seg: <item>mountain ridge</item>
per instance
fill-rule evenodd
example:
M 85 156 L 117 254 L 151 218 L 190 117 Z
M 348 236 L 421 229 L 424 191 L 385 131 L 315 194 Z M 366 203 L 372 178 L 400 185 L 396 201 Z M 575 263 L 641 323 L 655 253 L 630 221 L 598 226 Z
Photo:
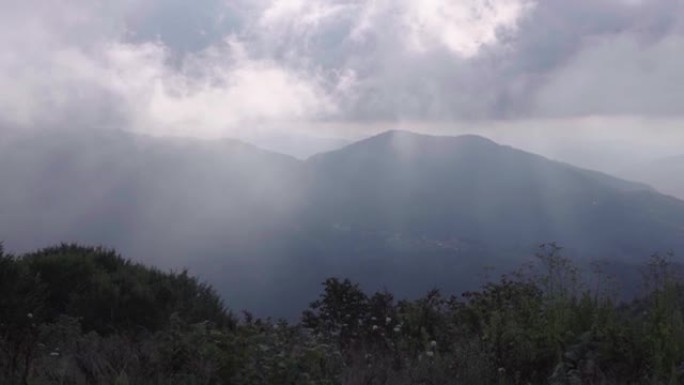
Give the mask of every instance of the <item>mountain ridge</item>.
M 280 315 L 302 305 L 303 293 L 311 292 L 327 275 L 347 276 L 375 289 L 387 286 L 403 296 L 412 296 L 435 286 L 458 292 L 480 284 L 479 277 L 483 265 L 494 265 L 501 271 L 518 266 L 522 258 L 532 255 L 538 243 L 558 241 L 573 258 L 600 256 L 630 264 L 657 251 L 684 250 L 684 202 L 657 193 L 645 186 L 558 162 L 477 136 L 443 137 L 392 130 L 304 161 L 236 141 L 195 141 L 119 135 L 112 139 L 65 136 L 58 141 L 38 137 L 0 150 L 0 179 L 10 181 L 0 194 L 0 234 L 9 250 L 19 243 L 25 250 L 63 241 L 114 246 L 133 258 L 169 268 L 188 267 L 214 284 L 232 305 Z

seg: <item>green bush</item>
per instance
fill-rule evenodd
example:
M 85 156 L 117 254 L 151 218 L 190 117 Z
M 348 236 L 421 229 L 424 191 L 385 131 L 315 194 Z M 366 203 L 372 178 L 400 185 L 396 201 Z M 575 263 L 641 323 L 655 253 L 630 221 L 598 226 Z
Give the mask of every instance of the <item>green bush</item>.
M 672 273 L 667 257 L 654 256 L 645 273 L 646 293 L 635 302 L 617 304 L 604 290 L 587 290 L 577 269 L 561 254 L 562 248 L 545 244 L 535 267 L 486 285 L 478 291 L 448 297 L 435 290 L 418 299 L 397 301 L 389 292 L 366 293 L 354 282 L 332 278 L 325 281 L 320 295 L 303 314 L 300 323 L 257 319 L 246 313 L 243 320 L 234 319 L 211 288 L 185 273 L 166 273 L 127 261 L 110 250 L 64 245 L 17 257 L 0 252 L 0 383 L 9 385 L 92 384 L 140 385 L 145 384 L 276 384 L 384 385 L 435 384 L 679 384 L 684 380 L 684 318 L 681 280 Z

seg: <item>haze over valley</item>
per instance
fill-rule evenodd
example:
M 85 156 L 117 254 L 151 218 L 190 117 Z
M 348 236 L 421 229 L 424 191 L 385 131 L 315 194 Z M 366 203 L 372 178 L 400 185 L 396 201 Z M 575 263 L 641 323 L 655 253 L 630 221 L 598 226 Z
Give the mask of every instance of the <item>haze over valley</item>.
M 0 228 L 7 249 L 20 252 L 62 242 L 105 245 L 136 259 L 171 269 L 188 268 L 214 285 L 233 308 L 251 310 L 263 315 L 290 316 L 305 305 L 320 282 L 330 276 L 351 277 L 371 289 L 387 288 L 402 296 L 415 297 L 436 286 L 453 293 L 475 288 L 489 276 L 510 271 L 530 261 L 540 243 L 556 242 L 577 261 L 605 263 L 613 273 L 631 269 L 633 277 L 647 255 L 684 249 L 684 203 L 645 184 L 632 182 L 528 153 L 476 135 L 434 136 L 394 130 L 375 135 L 331 152 L 320 153 L 305 160 L 270 152 L 240 141 L 150 137 L 122 132 L 57 132 L 25 137 L 5 144 L 0 153 L 0 179 L 9 181 L 0 197 Z

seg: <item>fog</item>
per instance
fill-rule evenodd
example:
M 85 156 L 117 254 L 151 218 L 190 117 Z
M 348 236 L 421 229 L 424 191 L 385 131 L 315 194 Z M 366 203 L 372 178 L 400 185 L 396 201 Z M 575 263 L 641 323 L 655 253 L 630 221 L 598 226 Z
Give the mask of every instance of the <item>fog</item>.
M 188 267 L 220 287 L 223 294 L 241 290 L 234 301 L 241 305 L 254 304 L 251 291 L 272 293 L 287 280 L 295 286 L 270 300 L 275 303 L 315 285 L 321 271 L 334 271 L 335 261 L 314 259 L 324 241 L 307 232 L 316 226 L 301 219 L 315 216 L 306 210 L 318 173 L 307 159 L 393 129 L 436 135 L 474 134 L 558 161 L 646 184 L 667 195 L 684 200 L 684 5 L 680 1 L 576 0 L 497 0 L 493 1 L 233 0 L 92 2 L 84 0 L 29 0 L 4 4 L 0 19 L 0 207 L 0 237 L 9 251 L 22 252 L 60 242 L 94 243 L 114 247 L 134 259 L 173 269 Z
M 334 130 L 345 131 L 333 148 L 359 137 L 365 141 L 345 146 L 343 153 L 323 153 L 306 161 L 233 140 L 148 136 L 120 131 L 59 130 L 8 137 L 0 144 L 0 180 L 5 181 L 0 198 L 0 233 L 7 251 L 19 253 L 63 242 L 101 245 L 114 248 L 129 258 L 167 269 L 187 269 L 213 284 L 233 309 L 250 309 L 262 315 L 292 315 L 292 309 L 301 309 L 323 279 L 332 275 L 349 276 L 374 289 L 391 288 L 399 295 L 412 296 L 439 284 L 451 290 L 466 290 L 477 285 L 486 265 L 496 266 L 498 272 L 512 269 L 534 254 L 534 245 L 546 241 L 561 241 L 572 256 L 610 258 L 612 262 L 630 262 L 656 251 L 678 250 L 677 223 L 684 219 L 684 204 L 648 194 L 646 202 L 629 191 L 649 191 L 646 186 L 612 182 L 611 177 L 580 173 L 527 154 L 491 144 L 479 149 L 479 140 L 452 147 L 445 137 L 399 135 L 386 146 L 378 137 L 364 140 L 371 133 L 338 126 Z M 478 129 L 411 125 L 415 132 L 459 134 L 474 132 L 504 144 L 608 172 L 630 161 L 641 163 L 633 149 L 641 149 L 644 160 L 657 155 L 629 141 L 607 141 L 597 136 L 538 136 L 528 121 L 526 139 L 508 132 L 509 126 Z M 646 208 L 672 214 L 672 225 L 638 216 Z M 624 238 L 623 231 L 632 232 L 631 223 L 650 226 L 634 239 Z M 318 142 L 309 142 L 309 151 L 322 150 Z M 664 180 L 682 181 L 674 173 L 664 176 Z M 663 183 L 675 195 L 683 190 Z M 608 206 L 598 211 L 591 208 L 603 202 Z M 420 259 L 420 269 L 412 264 Z M 373 129 L 385 130 L 379 123 Z

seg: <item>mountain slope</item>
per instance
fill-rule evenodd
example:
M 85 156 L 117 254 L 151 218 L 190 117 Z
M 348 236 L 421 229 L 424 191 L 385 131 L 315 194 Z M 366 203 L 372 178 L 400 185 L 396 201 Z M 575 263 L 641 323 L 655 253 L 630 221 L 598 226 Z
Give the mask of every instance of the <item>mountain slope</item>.
M 684 199 L 684 155 L 679 156 L 674 156 L 647 162 L 641 163 L 620 171 L 620 174 L 635 180 L 640 180 L 653 186 L 661 192 L 665 194 L 671 195 L 680 199 Z
M 304 306 L 309 294 L 328 276 L 346 276 L 362 282 L 369 289 L 391 288 L 398 296 L 414 296 L 436 286 L 449 291 L 467 290 L 481 284 L 484 266 L 495 266 L 498 273 L 517 267 L 541 242 L 557 241 L 576 257 L 597 257 L 632 264 L 656 251 L 684 250 L 684 202 L 657 193 L 648 186 L 569 166 L 498 144 L 478 136 L 438 137 L 392 131 L 304 161 L 266 151 L 238 141 L 210 141 L 154 138 L 122 133 L 54 133 L 0 143 L 0 238 L 9 250 L 20 251 L 61 242 L 104 243 L 138 260 L 168 268 L 187 267 L 213 284 L 234 309 L 250 308 L 261 314 L 285 315 Z
M 0 151 L 0 179 L 6 182 L 0 195 L 0 234 L 5 238 L 8 247 L 19 250 L 62 241 L 92 242 L 115 246 L 132 255 L 158 254 L 163 257 L 165 251 L 183 249 L 188 251 L 203 244 L 244 244 L 261 233 L 277 230 L 299 205 L 301 180 L 300 163 L 292 158 L 260 150 L 250 145 L 234 141 L 207 142 L 198 140 L 152 138 L 122 133 L 66 133 L 35 136 L 18 141 Z
M 658 194 L 645 185 L 623 181 L 603 174 L 580 169 L 507 147 L 477 136 L 437 137 L 392 131 L 355 144 L 338 151 L 314 157 L 308 162 L 316 176 L 316 208 L 339 226 L 374 232 L 384 232 L 437 241 L 479 241 L 501 249 L 530 246 L 539 242 L 555 240 L 582 253 L 608 253 L 612 256 L 623 258 L 640 256 L 655 250 L 678 249 L 684 244 L 684 203 Z

